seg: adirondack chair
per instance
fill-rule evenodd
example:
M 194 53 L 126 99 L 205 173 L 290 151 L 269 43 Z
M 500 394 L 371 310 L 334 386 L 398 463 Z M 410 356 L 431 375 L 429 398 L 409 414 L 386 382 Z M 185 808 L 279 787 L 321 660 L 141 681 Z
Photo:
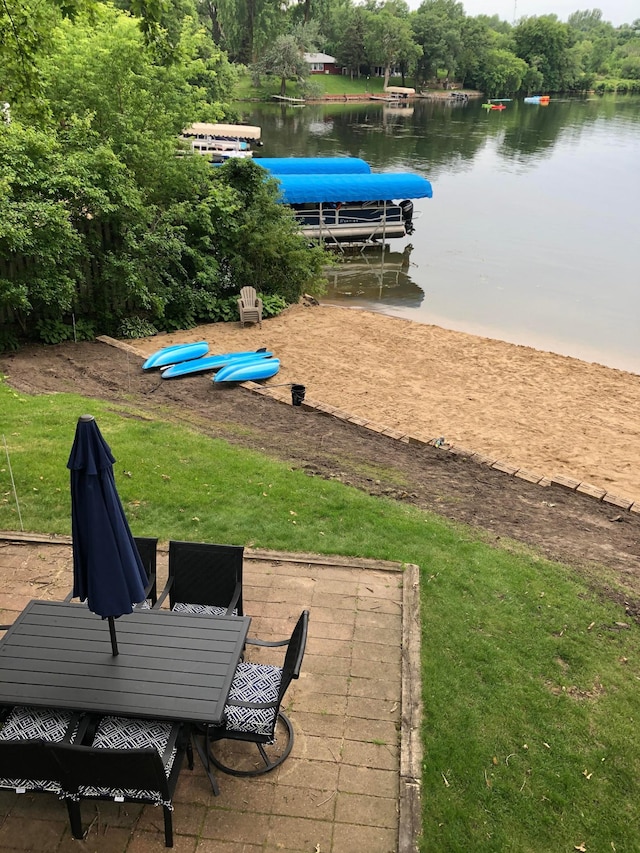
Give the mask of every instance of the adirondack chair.
M 249 322 L 258 323 L 261 329 L 262 314 L 263 304 L 261 298 L 257 296 L 256 289 L 250 286 L 246 286 L 241 289 L 240 297 L 238 300 L 238 306 L 241 326 L 244 327 L 245 322 Z

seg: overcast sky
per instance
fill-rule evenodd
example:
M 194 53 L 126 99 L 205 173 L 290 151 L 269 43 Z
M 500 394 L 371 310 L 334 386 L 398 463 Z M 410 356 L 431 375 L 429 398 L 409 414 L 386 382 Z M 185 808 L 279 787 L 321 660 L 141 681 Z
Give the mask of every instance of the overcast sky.
M 580 3 L 580 0 L 461 0 L 467 15 L 474 17 L 480 14 L 498 14 L 500 18 L 512 22 L 523 16 L 537 16 L 554 13 L 561 21 L 566 21 L 569 15 L 578 10 L 588 10 L 596 8 L 601 9 L 603 19 L 617 27 L 625 23 L 629 24 L 640 17 L 640 0 L 596 0 Z M 407 0 L 411 9 L 417 9 L 422 0 Z

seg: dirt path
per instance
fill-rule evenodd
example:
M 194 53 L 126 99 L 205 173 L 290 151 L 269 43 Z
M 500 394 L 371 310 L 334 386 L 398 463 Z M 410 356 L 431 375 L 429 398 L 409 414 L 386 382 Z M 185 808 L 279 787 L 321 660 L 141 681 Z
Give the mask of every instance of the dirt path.
M 598 587 L 627 602 L 630 614 L 640 610 L 640 517 L 556 486 L 540 487 L 434 447 L 414 447 L 330 417 L 267 399 L 238 387 L 217 388 L 206 374 L 168 382 L 140 369 L 143 358 L 98 342 L 26 349 L 0 358 L 0 371 L 6 374 L 11 386 L 24 393 L 71 392 L 101 399 L 132 400 L 152 418 L 155 411 L 170 412 L 175 422 L 282 459 L 312 475 L 335 478 L 376 495 L 383 495 L 435 511 L 439 515 L 484 529 L 490 541 L 514 539 L 534 547 L 544 555 L 564 561 L 587 573 Z M 262 345 L 267 333 L 244 334 L 245 348 Z M 225 352 L 232 336 L 225 333 L 219 336 L 215 350 Z M 308 377 L 296 369 L 290 380 Z

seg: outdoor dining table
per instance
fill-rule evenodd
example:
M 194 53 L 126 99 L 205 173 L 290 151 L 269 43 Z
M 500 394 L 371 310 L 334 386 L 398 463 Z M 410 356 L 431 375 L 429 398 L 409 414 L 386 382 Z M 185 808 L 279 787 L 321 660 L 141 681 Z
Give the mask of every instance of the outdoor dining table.
M 0 642 L 0 705 L 30 705 L 96 713 L 208 724 L 222 723 L 230 686 L 244 646 L 250 622 L 250 617 L 226 616 L 213 617 L 175 613 L 165 610 L 139 610 L 118 619 L 119 656 L 113 656 L 109 637 L 102 620 L 80 603 L 32 600 L 17 618 Z

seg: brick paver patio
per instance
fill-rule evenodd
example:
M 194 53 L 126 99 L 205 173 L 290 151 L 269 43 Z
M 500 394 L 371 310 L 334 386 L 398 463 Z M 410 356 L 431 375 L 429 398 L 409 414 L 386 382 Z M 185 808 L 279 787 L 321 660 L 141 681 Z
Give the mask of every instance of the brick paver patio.
M 310 610 L 309 639 L 299 681 L 294 681 L 284 701 L 296 732 L 292 755 L 273 774 L 247 779 L 218 774 L 221 796 L 215 797 L 197 757 L 194 771 L 183 769 L 175 798 L 174 825 L 176 853 L 257 853 L 262 850 L 307 853 L 404 853 L 415 850 L 419 824 L 420 720 L 418 586 L 417 566 L 245 551 L 245 612 L 252 616 L 250 635 L 272 640 L 288 637 L 302 609 Z M 29 795 L 0 790 L 0 853 L 17 850 L 58 853 L 83 850 L 104 853 L 147 853 L 164 850 L 162 810 L 147 805 L 83 802 L 84 827 L 90 827 L 85 842 L 74 841 L 69 832 L 65 806 L 52 795 Z M 0 622 L 10 624 L 31 598 L 62 599 L 71 588 L 72 566 L 70 544 L 64 537 L 44 542 L 0 533 Z M 159 552 L 159 591 L 166 577 L 166 552 Z M 248 656 L 255 660 L 275 652 L 251 649 Z

